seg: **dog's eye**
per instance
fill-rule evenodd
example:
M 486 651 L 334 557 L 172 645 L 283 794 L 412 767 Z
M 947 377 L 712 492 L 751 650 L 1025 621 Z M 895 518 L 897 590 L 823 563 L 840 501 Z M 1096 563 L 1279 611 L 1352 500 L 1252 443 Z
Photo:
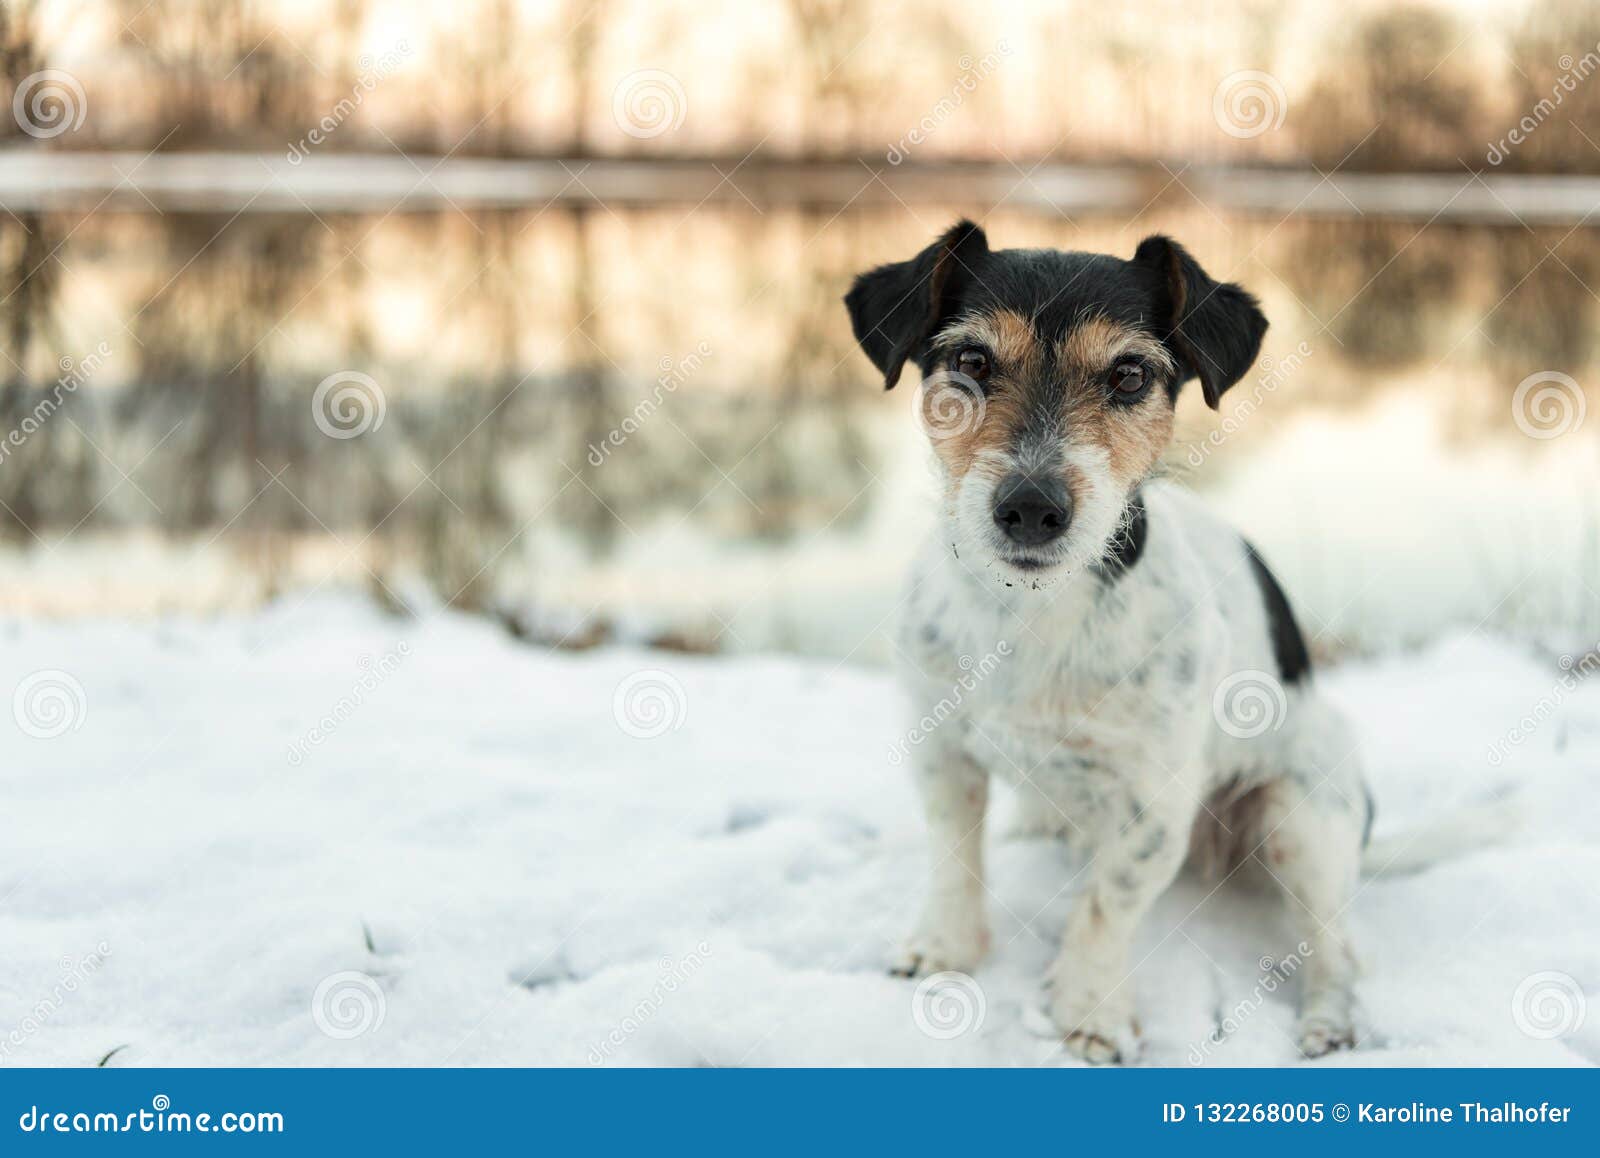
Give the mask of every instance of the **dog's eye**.
M 980 381 L 987 377 L 990 369 L 990 361 L 987 352 L 977 347 L 967 347 L 956 352 L 950 363 L 951 369 L 976 381 Z
M 1126 396 L 1136 395 L 1144 390 L 1147 378 L 1143 365 L 1136 360 L 1125 360 L 1117 362 L 1110 373 L 1111 384 L 1119 394 Z

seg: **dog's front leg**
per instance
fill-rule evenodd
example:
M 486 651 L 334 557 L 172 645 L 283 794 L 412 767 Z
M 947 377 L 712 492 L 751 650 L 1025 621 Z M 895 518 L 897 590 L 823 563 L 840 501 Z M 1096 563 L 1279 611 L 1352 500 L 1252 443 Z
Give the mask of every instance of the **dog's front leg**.
M 1130 797 L 1127 806 L 1131 819 L 1108 832 L 1094 852 L 1088 872 L 1089 882 L 1068 919 L 1059 955 L 1049 974 L 1051 1015 L 1070 1051 L 1091 1062 L 1108 1063 L 1131 1057 L 1136 1048 L 1135 993 L 1129 965 L 1131 945 L 1140 920 L 1176 876 L 1186 856 L 1190 814 L 1174 800 L 1141 801 Z
M 891 971 L 908 977 L 950 970 L 968 972 L 974 969 L 989 948 L 990 934 L 984 910 L 983 828 L 988 795 L 988 776 L 972 759 L 950 744 L 922 753 L 915 772 L 929 830 L 931 872 L 922 915 Z

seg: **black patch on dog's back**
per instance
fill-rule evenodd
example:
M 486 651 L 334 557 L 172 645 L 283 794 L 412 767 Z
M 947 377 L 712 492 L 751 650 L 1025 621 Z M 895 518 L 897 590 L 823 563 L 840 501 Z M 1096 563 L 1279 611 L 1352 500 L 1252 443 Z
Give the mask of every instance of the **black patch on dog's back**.
M 1252 545 L 1245 541 L 1244 547 L 1262 594 L 1268 629 L 1280 676 L 1286 684 L 1292 685 L 1306 679 L 1310 672 L 1310 661 L 1307 647 L 1283 590 Z

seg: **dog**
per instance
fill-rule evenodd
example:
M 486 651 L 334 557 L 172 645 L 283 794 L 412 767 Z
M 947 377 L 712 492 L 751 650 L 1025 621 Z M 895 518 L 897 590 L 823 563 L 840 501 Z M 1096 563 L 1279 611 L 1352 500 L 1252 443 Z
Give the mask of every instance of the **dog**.
M 845 298 L 855 338 L 892 389 L 908 361 L 922 372 L 918 409 L 932 444 L 942 499 L 937 522 L 914 567 L 898 644 L 915 704 L 941 703 L 937 726 L 919 737 L 913 764 L 932 845 L 927 900 L 894 972 L 908 976 L 975 969 L 991 943 L 985 912 L 983 833 L 991 776 L 1017 786 L 1026 829 L 1067 832 L 1089 855 L 1048 981 L 1050 1014 L 1069 1052 L 1096 1064 L 1132 1059 L 1139 1039 L 1129 957 L 1139 922 L 1188 861 L 1226 873 L 1254 858 L 1280 883 L 1305 950 L 1297 1044 L 1312 1058 L 1354 1043 L 1354 961 L 1344 928 L 1374 813 L 1350 725 L 1314 686 L 1308 650 L 1283 591 L 1253 547 L 1184 492 L 1152 477 L 1171 438 L 1179 388 L 1194 378 L 1212 409 L 1254 364 L 1268 324 L 1255 298 L 1238 285 L 1212 279 L 1181 244 L 1161 234 L 1144 238 L 1131 258 L 1049 250 L 992 250 L 982 228 L 964 219 L 916 256 L 860 274 Z M 979 679 L 971 657 L 989 653 Z

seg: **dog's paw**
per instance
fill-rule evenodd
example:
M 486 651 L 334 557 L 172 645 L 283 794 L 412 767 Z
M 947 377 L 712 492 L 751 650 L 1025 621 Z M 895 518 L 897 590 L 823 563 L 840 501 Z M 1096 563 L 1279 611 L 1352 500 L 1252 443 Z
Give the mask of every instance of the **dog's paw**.
M 1299 1047 L 1306 1058 L 1318 1058 L 1338 1050 L 1353 1048 L 1355 1043 L 1355 1029 L 1349 1022 L 1336 1022 L 1323 1018 L 1303 1018 L 1298 1028 Z
M 1138 1052 L 1138 1027 L 1129 1003 L 1119 991 L 1103 999 L 1097 999 L 1091 994 L 1063 987 L 1058 980 L 1052 990 L 1050 1001 L 1051 1018 L 1062 1035 L 1064 1048 L 1071 1054 L 1091 1064 L 1113 1064 L 1132 1059 Z
M 1091 1064 L 1101 1065 L 1118 1064 L 1123 1060 L 1122 1052 L 1116 1044 L 1096 1034 L 1078 1031 L 1066 1035 L 1063 1041 L 1064 1048 L 1073 1055 Z
M 904 977 L 924 976 L 947 971 L 972 972 L 987 953 L 991 939 L 989 928 L 981 912 L 945 914 L 937 918 L 925 918 L 905 943 L 890 966 L 891 974 Z

